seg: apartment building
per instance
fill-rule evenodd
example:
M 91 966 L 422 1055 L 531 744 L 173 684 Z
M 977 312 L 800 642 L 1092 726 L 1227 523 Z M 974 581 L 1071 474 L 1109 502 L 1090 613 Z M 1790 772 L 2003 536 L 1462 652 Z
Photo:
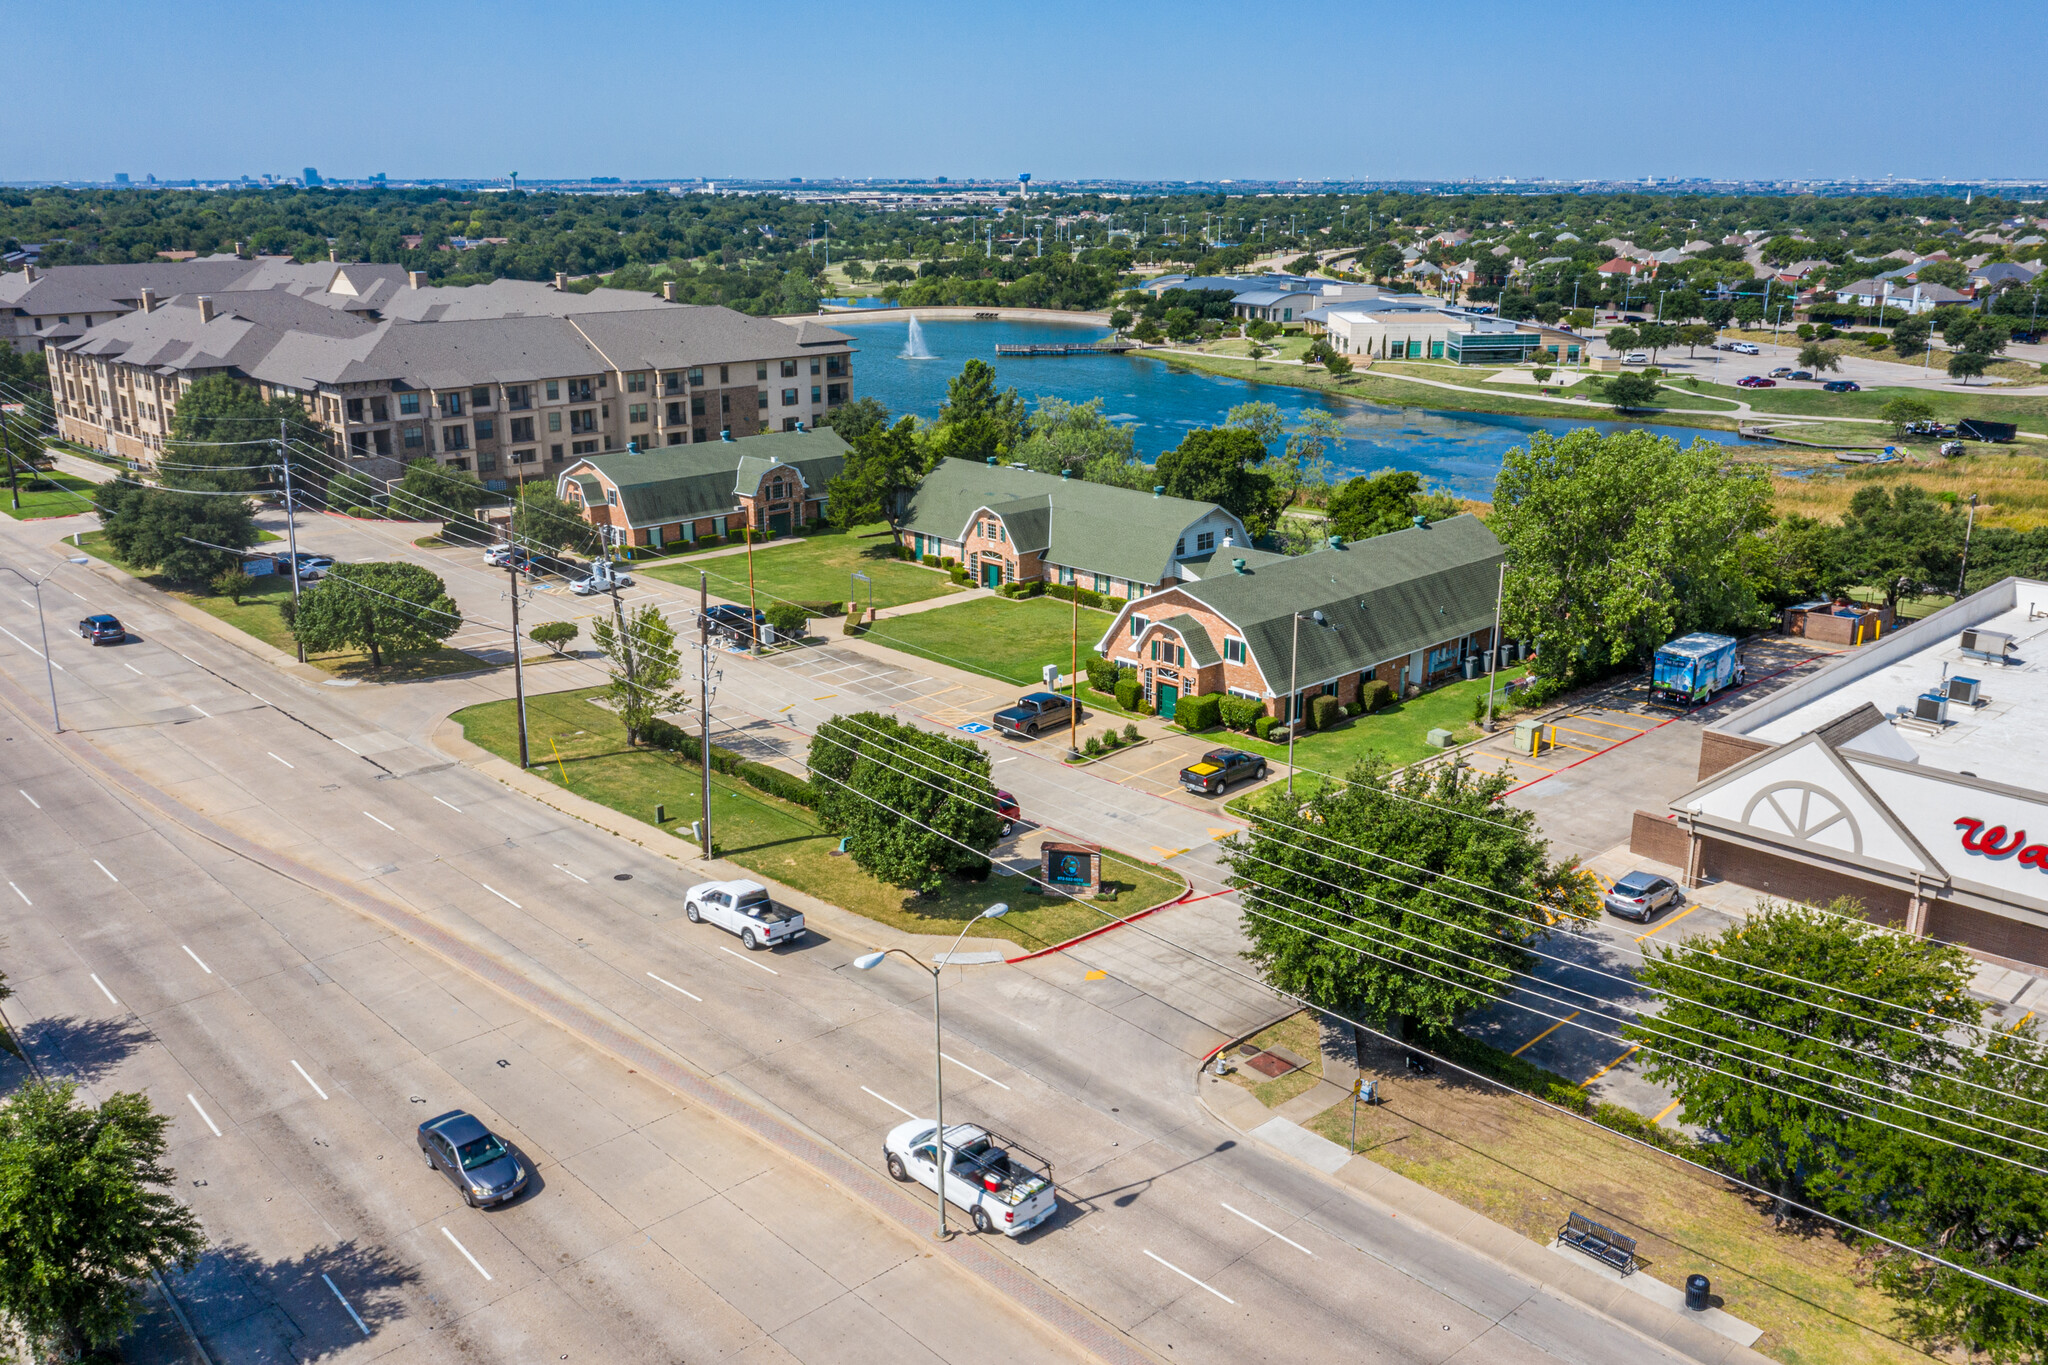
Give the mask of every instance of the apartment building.
M 94 326 L 139 309 L 145 294 L 164 300 L 180 294 L 285 289 L 308 291 L 324 289 L 337 269 L 332 263 L 299 263 L 288 257 L 243 258 L 235 255 L 218 254 L 192 260 L 50 267 L 27 265 L 23 270 L 0 274 L 0 341 L 10 342 L 17 352 L 26 354 L 78 338 Z M 388 285 L 405 283 L 406 270 L 396 265 L 349 266 L 368 287 L 374 277 Z
M 161 303 L 141 289 L 137 308 L 47 348 L 60 435 L 148 465 L 165 446 L 178 394 L 201 376 L 225 373 L 301 403 L 327 433 L 331 453 L 373 478 L 391 478 L 418 457 L 474 472 L 492 486 L 556 475 L 575 458 L 626 449 L 697 443 L 809 427 L 852 396 L 852 338 L 814 322 L 787 323 L 625 291 L 571 292 L 556 286 L 508 280 L 467 289 L 428 288 L 418 275 L 398 280 L 379 267 L 329 266 L 320 289 L 279 288 L 177 296 Z

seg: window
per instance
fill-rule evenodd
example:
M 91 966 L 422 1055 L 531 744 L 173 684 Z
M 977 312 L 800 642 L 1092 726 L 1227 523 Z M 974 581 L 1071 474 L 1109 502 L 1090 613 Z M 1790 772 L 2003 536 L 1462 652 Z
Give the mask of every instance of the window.
M 645 392 L 647 387 L 647 376 L 644 372 L 625 375 L 625 388 L 627 392 L 633 393 Z
M 537 462 L 537 450 L 529 448 L 512 450 L 510 458 L 513 464 L 525 464 Z
M 525 410 L 531 407 L 531 388 L 526 385 L 506 386 L 505 393 L 506 406 L 513 410 Z
M 589 402 L 593 400 L 593 389 L 592 382 L 589 378 L 567 380 L 568 390 L 568 399 L 572 402 Z
M 812 386 L 810 400 L 813 405 L 818 405 L 821 401 L 821 390 L 820 386 Z
M 662 390 L 664 394 L 675 394 L 681 392 L 683 387 L 683 375 L 679 372 L 665 372 L 662 376 L 663 386 Z
M 573 441 L 571 453 L 577 456 L 597 453 L 599 444 L 596 440 Z
M 704 372 L 702 367 L 688 369 L 687 376 L 688 382 L 691 387 L 696 387 L 704 385 Z
M 474 421 L 475 435 L 478 442 L 495 440 L 495 423 L 493 418 L 476 418 Z
M 780 362 L 780 375 L 785 378 L 798 376 L 798 361 L 791 359 L 785 359 Z
M 666 405 L 666 423 L 671 426 L 680 425 L 684 423 L 683 406 L 680 402 L 671 402 Z
M 1130 633 L 1132 638 L 1136 639 L 1140 637 L 1149 624 L 1146 618 L 1134 614 L 1130 618 Z M 1104 576 L 1097 574 L 1095 578 L 1098 592 L 1104 590 Z
M 444 427 L 442 434 L 442 446 L 444 450 L 453 451 L 467 449 L 469 445 L 468 428 L 462 424 L 452 424 Z
M 1197 553 L 1207 553 L 1215 550 L 1216 536 L 1214 532 L 1199 532 L 1197 536 Z
M 392 453 L 391 434 L 388 429 L 380 429 L 373 433 L 375 449 L 378 454 L 387 456 Z
M 509 423 L 509 439 L 515 442 L 528 442 L 534 440 L 534 420 L 532 416 L 512 418 Z
M 756 381 L 765 381 L 768 377 L 767 365 L 766 362 L 759 362 L 756 366 Z
M 452 392 L 439 395 L 437 401 L 445 416 L 461 416 L 464 410 L 464 395 L 460 392 Z
M 477 458 L 476 468 L 480 472 L 495 470 L 497 461 L 495 454 L 485 453 L 480 453 Z
M 558 463 L 564 459 L 564 448 L 561 444 L 557 443 L 550 446 L 550 460 Z
M 470 392 L 470 401 L 472 409 L 486 408 L 492 405 L 492 394 L 489 387 L 473 387 Z
M 821 374 L 822 363 L 820 358 L 813 357 L 810 362 L 810 374 L 814 376 Z
M 398 395 L 398 410 L 401 415 L 417 415 L 420 411 L 420 395 L 414 391 Z
M 560 400 L 560 382 L 555 380 L 546 381 L 546 400 L 552 402 Z
M 344 401 L 348 422 L 357 423 L 364 421 L 364 401 L 360 398 L 351 398 Z
M 595 432 L 596 427 L 596 412 L 592 409 L 572 409 L 570 413 L 570 432 L 575 433 Z
M 558 411 L 547 414 L 547 429 L 551 432 L 560 432 L 562 428 L 562 414 Z
M 792 406 L 797 404 L 799 400 L 799 391 L 794 388 L 784 388 L 781 396 L 782 406 Z
M 691 412 L 693 417 L 701 417 L 706 415 L 705 396 L 701 394 L 694 394 L 691 399 Z
M 417 449 L 424 446 L 424 428 L 416 424 L 406 426 L 402 428 L 404 446 L 409 449 Z
M 1186 545 L 1185 538 L 1183 537 L 1177 540 L 1175 554 L 1177 556 L 1184 556 L 1186 553 Z
M 642 403 L 629 405 L 628 412 L 628 424 L 646 424 L 648 420 L 648 405 Z
M 1227 662 L 1243 664 L 1246 660 L 1246 644 L 1242 639 L 1232 638 L 1226 638 L 1224 645 L 1224 657 Z
M 729 374 L 729 366 L 721 365 L 719 368 L 721 385 L 730 383 Z
M 766 390 L 757 390 L 757 410 L 766 410 L 769 406 L 769 397 Z
M 827 389 L 827 400 L 828 406 L 834 406 L 842 404 L 847 400 L 848 388 L 847 384 L 830 384 Z
M 730 395 L 722 392 L 719 396 L 721 414 L 727 414 L 731 411 Z

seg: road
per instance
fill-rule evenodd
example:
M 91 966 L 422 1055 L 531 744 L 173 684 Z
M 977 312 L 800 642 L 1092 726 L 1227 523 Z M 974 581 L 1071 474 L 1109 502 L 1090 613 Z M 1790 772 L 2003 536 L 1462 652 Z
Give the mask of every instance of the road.
M 942 1359 L 1074 1355 L 1093 1323 L 1142 1359 L 1288 1360 L 1372 1340 L 1389 1358 L 1615 1361 L 1665 1357 L 1638 1336 L 1352 1195 L 1212 1119 L 1193 1097 L 1193 1063 L 1236 1030 L 1250 989 L 1241 968 L 1187 958 L 1179 911 L 1050 959 L 947 976 L 948 1112 L 989 1122 L 1051 1157 L 1068 1207 L 1051 1225 L 1011 1244 L 964 1237 L 931 1259 L 909 1244 L 930 1214 L 875 1176 L 881 1133 L 922 1104 L 931 1074 L 928 979 L 906 970 L 848 971 L 862 944 L 852 916 L 771 961 L 679 917 L 687 868 L 556 814 L 366 718 L 382 688 L 332 689 L 263 662 L 92 571 L 58 564 L 48 598 L 115 607 L 142 638 L 100 651 L 59 630 L 51 644 L 72 738 L 55 746 L 35 731 L 41 672 L 26 601 L 0 599 L 9 819 L 4 872 L 22 900 L 10 932 L 11 1015 L 50 1066 L 88 1076 L 95 1089 L 144 1088 L 175 1118 L 172 1164 L 223 1252 L 177 1291 L 225 1357 L 258 1359 L 294 1340 L 373 1356 L 403 1341 L 420 1352 L 512 1359 L 538 1340 L 574 1358 L 755 1353 L 834 1361 L 925 1350 Z M 472 1108 L 533 1157 L 542 1188 L 505 1211 L 471 1215 L 415 1166 L 409 1126 L 443 1104 Z M 1177 828 L 1207 815 L 1108 787 L 1097 800 L 1144 827 Z M 32 573 L 51 563 L 48 527 L 6 523 L 0 552 Z M 318 1275 L 329 1275 L 373 1333 L 349 1342 L 342 1305 Z M 558 1025 L 582 1019 L 602 1051 Z

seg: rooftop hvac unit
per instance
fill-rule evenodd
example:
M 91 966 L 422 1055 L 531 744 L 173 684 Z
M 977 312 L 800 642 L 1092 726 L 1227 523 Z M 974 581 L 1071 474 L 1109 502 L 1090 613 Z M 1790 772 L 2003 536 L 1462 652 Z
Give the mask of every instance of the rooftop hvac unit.
M 1946 709 L 1949 697 L 1939 692 L 1928 692 L 1920 695 L 1916 700 L 1914 710 L 1914 720 L 1936 725 L 1946 724 Z
M 2004 662 L 2013 651 L 2015 644 L 2014 638 L 2008 634 L 1971 628 L 1961 632 L 1960 648 L 1964 652 Z
M 1980 704 L 1981 694 L 1981 683 L 1978 679 L 1959 676 L 1950 677 L 1947 683 L 1947 695 L 1949 700 L 1958 704 L 1974 707 Z

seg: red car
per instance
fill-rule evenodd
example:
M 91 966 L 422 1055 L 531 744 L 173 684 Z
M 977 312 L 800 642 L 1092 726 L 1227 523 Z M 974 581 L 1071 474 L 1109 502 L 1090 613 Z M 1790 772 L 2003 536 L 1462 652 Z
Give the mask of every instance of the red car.
M 1021 811 L 1017 801 L 1012 794 L 999 788 L 996 793 L 996 811 L 1011 825 L 1021 822 Z M 1004 833 L 1008 834 L 1009 830 L 1006 826 Z
M 1737 380 L 1735 386 L 1749 388 L 1763 388 L 1776 386 L 1776 381 L 1772 379 L 1754 375 L 1750 375 Z

